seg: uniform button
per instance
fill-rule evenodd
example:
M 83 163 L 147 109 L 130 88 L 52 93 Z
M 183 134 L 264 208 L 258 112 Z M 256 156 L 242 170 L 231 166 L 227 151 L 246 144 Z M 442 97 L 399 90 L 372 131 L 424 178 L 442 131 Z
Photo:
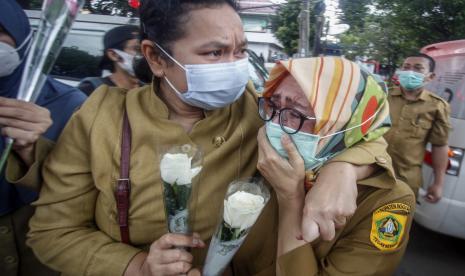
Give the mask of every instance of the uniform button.
M 220 136 L 216 136 L 218 137 L 214 137 L 212 142 L 215 147 L 218 148 L 226 141 L 224 137 Z
M 376 156 L 375 159 L 378 163 L 383 164 L 385 164 L 387 161 L 384 157 Z
M 9 233 L 9 228 L 5 226 L 0 226 L 0 234 L 5 234 Z
M 4 262 L 8 264 L 12 264 L 16 262 L 16 258 L 12 256 L 7 256 L 4 258 Z

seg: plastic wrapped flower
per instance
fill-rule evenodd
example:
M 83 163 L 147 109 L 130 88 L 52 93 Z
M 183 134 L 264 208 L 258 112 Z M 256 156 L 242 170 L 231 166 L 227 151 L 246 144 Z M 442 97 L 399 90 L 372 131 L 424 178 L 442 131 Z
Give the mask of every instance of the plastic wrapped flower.
M 212 237 L 203 271 L 203 276 L 216 276 L 222 273 L 244 241 L 252 227 L 255 223 L 270 197 L 268 188 L 258 179 L 250 179 L 245 181 L 236 181 L 231 183 L 226 194 L 224 202 L 222 219 L 217 228 L 216 232 Z
M 200 159 L 196 146 L 186 145 L 171 148 L 168 152 L 163 155 L 160 162 L 160 172 L 164 187 L 164 200 L 169 232 L 174 233 L 189 233 L 189 212 L 188 208 L 192 189 L 192 183 L 194 178 L 198 175 L 202 168 L 201 165 L 193 166 L 193 159 L 197 159 L 195 163 L 200 163 Z

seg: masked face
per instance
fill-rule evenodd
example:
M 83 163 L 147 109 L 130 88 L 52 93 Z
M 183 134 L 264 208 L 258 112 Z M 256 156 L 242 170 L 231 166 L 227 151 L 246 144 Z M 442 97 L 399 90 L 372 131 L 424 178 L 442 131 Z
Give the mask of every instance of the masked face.
M 266 133 L 269 141 L 273 148 L 284 158 L 288 159 L 287 153 L 281 143 L 281 137 L 287 133 L 290 137 L 299 153 L 304 161 L 305 169 L 317 169 L 333 156 L 331 154 L 319 155 L 318 148 L 320 140 L 334 136 L 360 127 L 373 119 L 377 114 L 377 112 L 358 125 L 323 136 L 314 133 L 316 119 L 312 108 L 303 91 L 292 76 L 287 76 L 279 85 L 270 99 L 261 98 L 259 101 L 259 109 L 260 117 L 266 121 Z
M 316 158 L 316 153 L 320 136 L 312 134 L 315 126 L 314 112 L 300 87 L 294 78 L 289 75 L 278 86 L 270 99 L 261 101 L 260 106 L 261 118 L 267 117 L 271 118 L 273 112 L 274 114 L 271 120 L 266 123 L 266 133 L 270 143 L 280 156 L 287 159 L 288 155 L 281 143 L 281 137 L 287 133 L 292 133 L 298 130 L 300 131 L 289 135 L 304 161 L 305 169 L 312 169 L 319 166 L 323 160 Z
M 181 93 L 169 79 L 167 76 L 163 76 L 165 80 L 171 88 L 183 102 L 193 106 L 208 110 L 212 110 L 224 107 L 236 101 L 243 93 L 246 85 L 249 79 L 248 63 L 248 59 L 246 58 L 233 62 L 224 63 L 204 64 L 182 65 L 158 45 L 157 46 L 171 59 L 186 72 L 187 84 L 188 88 L 186 92 Z
M 135 76 L 134 67 L 134 61 L 135 55 L 132 55 L 123 51 L 117 49 L 113 49 L 114 52 L 120 57 L 121 61 L 118 62 L 118 64 L 121 68 L 122 69 L 130 75 L 133 76 Z
M 400 71 L 397 73 L 401 87 L 408 91 L 413 91 L 423 87 L 425 83 L 425 76 L 424 74 L 413 71 Z
M 404 62 L 402 66 L 402 70 L 397 73 L 401 87 L 407 92 L 412 92 L 416 91 L 421 88 L 434 77 L 434 73 L 430 72 L 430 68 L 429 59 L 422 57 L 408 57 Z
M 11 75 L 22 62 L 25 56 L 26 57 L 29 47 L 32 35 L 32 33 L 27 37 L 19 47 L 15 48 L 13 47 L 14 43 L 11 37 L 2 32 L 3 39 L 0 40 L 0 60 L 2 64 L 0 67 L 0 77 L 5 77 Z M 27 46 L 27 49 L 24 54 L 22 59 L 20 58 L 19 51 Z
M 179 26 L 184 32 L 184 36 L 174 41 L 160 45 L 155 41 L 143 40 L 142 49 L 154 75 L 160 79 L 160 88 L 163 93 L 175 93 L 179 99 L 187 105 L 209 110 L 220 108 L 229 105 L 240 97 L 245 90 L 245 86 L 249 78 L 248 73 L 246 46 L 246 39 L 240 18 L 236 12 L 228 5 L 219 5 L 221 6 L 195 9 L 189 12 L 188 19 Z

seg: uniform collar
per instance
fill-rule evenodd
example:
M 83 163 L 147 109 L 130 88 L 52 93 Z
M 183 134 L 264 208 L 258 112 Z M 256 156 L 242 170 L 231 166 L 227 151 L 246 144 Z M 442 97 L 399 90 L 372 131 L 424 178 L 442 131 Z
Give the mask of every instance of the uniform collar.
M 405 100 L 405 98 L 400 88 L 401 87 L 395 87 L 390 91 L 390 95 L 393 96 L 402 96 Z M 423 89 L 423 90 L 415 101 L 419 101 L 419 100 L 423 101 L 427 101 L 428 97 L 426 90 L 427 89 Z

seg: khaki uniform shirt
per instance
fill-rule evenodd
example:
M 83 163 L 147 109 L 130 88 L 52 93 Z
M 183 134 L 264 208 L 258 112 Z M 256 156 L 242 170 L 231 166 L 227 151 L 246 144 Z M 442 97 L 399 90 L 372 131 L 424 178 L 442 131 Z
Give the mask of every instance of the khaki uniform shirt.
M 249 91 L 230 107 L 205 113 L 206 117 L 197 123 L 188 135 L 180 125 L 168 119 L 168 109 L 148 86 L 126 93 L 122 89 L 103 87 L 96 91 L 71 119 L 44 165 L 42 172 L 44 181 L 34 215 L 31 220 L 28 243 L 41 261 L 66 275 L 122 275 L 133 257 L 167 232 L 159 167 L 160 149 L 167 145 L 194 143 L 200 145 L 204 153 L 203 169 L 193 187 L 190 209 L 191 230 L 199 233 L 207 242 L 214 232 L 228 184 L 237 178 L 253 176 L 256 172 L 258 129 L 262 124 L 257 114 L 256 96 Z M 317 273 L 344 274 L 350 272 L 360 275 L 381 272 L 375 275 L 388 274 L 394 270 L 406 246 L 414 206 L 412 193 L 401 183 L 396 183 L 383 138 L 348 149 L 332 161 L 346 161 L 361 165 L 376 163 L 384 169 L 378 175 L 360 182 L 359 207 L 347 226 L 338 232 L 338 238 L 332 242 L 317 242 L 297 249 L 277 260 L 284 271 L 295 268 L 299 273 L 290 272 L 285 275 L 313 275 Z M 238 275 L 275 275 L 278 213 L 274 194 L 232 262 L 231 269 Z M 119 168 L 123 105 L 127 110 L 132 132 L 131 168 L 131 187 L 129 221 L 131 245 L 121 244 L 114 194 Z M 194 265 L 199 266 L 203 264 L 207 249 L 193 249 Z M 396 203 L 403 208 L 388 208 L 390 203 Z
M 409 101 L 404 98 L 399 88 L 393 88 L 388 97 L 390 108 L 392 127 L 384 136 L 388 143 L 388 152 L 392 157 L 395 170 L 398 178 L 406 182 L 416 194 L 422 183 L 421 167 L 424 157 L 426 145 L 429 141 L 432 145 L 441 146 L 448 144 L 448 136 L 450 128 L 449 118 L 450 110 L 448 103 L 438 96 L 429 91 L 424 90 L 416 101 Z

